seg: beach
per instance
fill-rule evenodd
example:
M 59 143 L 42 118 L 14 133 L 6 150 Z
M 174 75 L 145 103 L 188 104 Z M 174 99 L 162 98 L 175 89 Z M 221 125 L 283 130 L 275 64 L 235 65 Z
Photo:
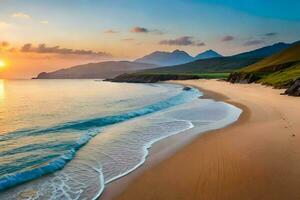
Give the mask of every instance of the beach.
M 234 200 L 239 199 L 273 199 L 300 199 L 300 140 L 299 129 L 300 109 L 299 98 L 279 95 L 284 90 L 277 90 L 257 84 L 231 84 L 223 81 L 211 80 L 191 80 L 187 81 L 171 81 L 174 83 L 197 87 L 206 95 L 202 98 L 212 98 L 218 101 L 223 101 L 241 108 L 243 112 L 239 120 L 226 128 L 210 131 L 195 138 L 174 153 L 154 164 L 145 163 L 142 170 L 136 170 L 131 179 L 128 178 L 119 190 L 108 187 L 108 191 L 116 192 L 116 195 L 111 195 L 114 199 L 127 200 L 143 199 L 182 200 L 203 199 L 207 200 L 222 199 Z

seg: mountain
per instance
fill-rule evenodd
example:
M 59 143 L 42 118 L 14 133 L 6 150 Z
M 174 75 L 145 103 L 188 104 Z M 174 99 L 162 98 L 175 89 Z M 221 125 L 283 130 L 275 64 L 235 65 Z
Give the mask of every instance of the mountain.
M 111 78 L 121 74 L 130 72 L 138 70 L 150 69 L 152 68 L 159 67 L 156 65 L 144 63 L 143 63 L 124 61 L 107 61 L 109 62 L 92 63 L 81 65 L 76 66 L 47 73 L 48 72 L 43 72 L 39 74 L 36 78 L 37 79 L 88 79 L 90 78 L 94 79 L 101 78 Z
M 156 64 L 162 66 L 166 66 L 177 65 L 186 63 L 191 62 L 195 60 L 202 59 L 213 58 L 218 57 L 222 57 L 222 55 L 221 55 L 216 52 L 212 50 L 208 50 L 197 55 L 198 56 L 193 57 L 191 56 L 187 53 L 184 51 L 176 50 L 172 52 L 167 52 L 157 51 L 143 57 L 135 60 L 137 62 L 149 63 Z
M 235 83 L 236 82 L 249 83 L 254 82 L 258 82 L 276 87 L 282 88 L 289 87 L 295 80 L 300 78 L 300 43 L 298 42 L 292 45 L 288 48 L 282 51 L 268 57 L 254 64 L 248 66 L 237 71 L 233 73 L 229 76 L 228 81 Z
M 136 79 L 138 79 L 140 83 L 142 80 L 138 78 L 141 76 L 145 77 L 147 74 L 147 81 L 151 78 L 148 76 L 156 76 L 151 80 L 159 80 L 160 77 L 163 81 L 166 77 L 161 75 L 196 75 L 201 78 L 220 78 L 228 76 L 228 74 L 232 72 L 240 69 L 246 66 L 251 65 L 260 61 L 266 57 L 279 52 L 291 46 L 291 44 L 279 43 L 273 45 L 261 48 L 251 51 L 239 54 L 233 56 L 223 57 L 218 57 L 206 59 L 201 59 L 193 61 L 188 63 L 177 65 L 163 67 L 146 70 L 142 70 L 125 76 L 119 76 L 117 81 L 122 81 L 122 78 L 126 83 L 126 80 L 130 80 L 132 82 Z
M 211 50 L 207 50 L 207 51 L 201 53 L 194 57 L 195 60 L 201 59 L 205 59 L 219 57 L 224 57 L 215 51 Z
M 136 62 L 149 63 L 164 66 L 174 65 L 186 63 L 192 61 L 193 59 L 195 59 L 184 51 L 176 50 L 172 52 L 167 52 L 157 51 L 143 57 L 136 60 L 134 61 Z
M 281 43 L 276 43 L 272 45 L 260 48 L 252 51 L 246 52 L 240 54 L 234 55 L 237 57 L 248 57 L 246 58 L 253 57 L 266 57 L 272 55 L 285 49 L 289 47 L 291 44 L 280 42 Z
M 169 66 L 158 68 L 147 70 L 143 72 L 152 73 L 199 73 L 227 72 L 231 72 L 255 63 L 261 60 L 266 57 L 279 52 L 291 46 L 291 44 L 282 43 L 278 43 L 273 45 L 261 48 L 251 51 L 239 54 L 233 56 L 223 57 L 217 57 L 206 59 L 200 59 L 187 63 L 173 66 Z M 209 50 L 208 52 L 213 52 Z
M 203 72 L 217 71 L 232 71 L 245 66 L 252 64 L 257 61 L 273 54 L 281 51 L 289 47 L 292 44 L 282 43 L 277 43 L 272 45 L 264 47 L 251 51 L 238 54 L 233 56 L 225 57 L 216 52 L 212 50 L 208 50 L 195 56 L 194 58 L 185 52 L 183 51 L 176 50 L 172 52 L 160 52 L 158 51 L 148 55 L 136 60 L 136 61 L 140 62 L 157 64 L 162 66 L 166 66 L 159 70 L 166 71 L 163 69 L 170 70 L 170 66 L 175 67 L 174 70 L 178 70 L 180 68 L 184 68 L 186 67 L 190 69 L 193 67 L 197 69 L 195 70 L 200 73 L 204 70 Z M 232 60 L 232 67 L 230 67 L 230 60 Z M 184 72 L 184 69 L 179 70 Z M 205 60 L 203 62 L 200 60 Z

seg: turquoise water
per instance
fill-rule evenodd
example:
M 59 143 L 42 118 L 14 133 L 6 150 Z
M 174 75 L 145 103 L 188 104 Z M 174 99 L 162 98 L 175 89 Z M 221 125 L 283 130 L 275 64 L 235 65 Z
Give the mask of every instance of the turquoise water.
M 0 199 L 92 199 L 99 196 L 107 183 L 125 175 L 139 166 L 144 162 L 151 144 L 166 137 L 194 128 L 204 131 L 224 126 L 236 120 L 240 114 L 240 110 L 230 105 L 221 102 L 199 99 L 201 93 L 194 89 L 187 91 L 183 91 L 181 86 L 166 84 L 123 84 L 89 80 L 22 80 L 18 81 L 0 81 Z

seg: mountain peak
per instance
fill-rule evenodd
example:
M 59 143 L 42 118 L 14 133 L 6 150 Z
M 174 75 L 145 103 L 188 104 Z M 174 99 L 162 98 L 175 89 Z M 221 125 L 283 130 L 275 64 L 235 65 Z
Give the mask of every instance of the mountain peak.
M 156 51 L 156 52 L 149 54 L 143 57 L 136 60 L 137 62 L 150 63 L 163 66 L 174 65 L 182 64 L 185 63 L 193 61 L 193 57 L 184 51 L 178 49 L 171 52 Z
M 206 52 L 210 52 L 208 53 L 214 52 L 212 53 L 217 53 L 217 52 L 211 49 L 204 51 Z
M 172 52 L 173 53 L 184 53 L 182 52 L 187 53 L 181 50 L 177 49 Z
M 219 57 L 223 57 L 222 55 L 211 49 L 207 50 L 201 53 L 196 56 L 195 57 L 196 60 L 201 59 L 205 59 Z

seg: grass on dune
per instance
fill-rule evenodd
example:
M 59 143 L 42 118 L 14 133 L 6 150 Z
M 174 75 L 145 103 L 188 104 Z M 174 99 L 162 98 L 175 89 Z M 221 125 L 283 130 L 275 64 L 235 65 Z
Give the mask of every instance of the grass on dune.
M 272 85 L 276 87 L 280 87 L 285 86 L 289 84 L 294 80 L 300 77 L 300 63 L 296 64 L 296 65 L 285 70 L 276 72 L 266 76 L 262 78 L 259 82 L 264 83 L 262 84 Z

